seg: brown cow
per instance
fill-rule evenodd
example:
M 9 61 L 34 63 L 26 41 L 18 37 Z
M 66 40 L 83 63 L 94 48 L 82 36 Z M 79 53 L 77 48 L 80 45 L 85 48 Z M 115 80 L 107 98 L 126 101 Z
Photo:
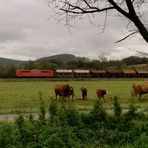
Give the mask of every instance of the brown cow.
M 82 97 L 83 100 L 87 100 L 87 88 L 83 87 L 81 87 L 81 91 Z
M 74 95 L 75 97 L 74 93 L 74 89 L 71 85 L 70 88 L 70 89 L 68 93 L 67 94 L 68 99 L 69 99 L 71 95 L 72 102 L 73 100 Z
M 105 97 L 104 97 L 107 93 L 108 92 L 104 89 L 97 89 L 96 92 L 98 98 L 100 101 L 102 97 L 103 98 L 105 102 Z
M 134 83 L 132 86 L 133 90 L 131 95 L 137 97 L 138 95 L 140 99 L 142 95 L 148 93 L 148 83 L 138 84 Z
M 54 89 L 56 97 L 56 101 L 57 99 L 58 95 L 60 99 L 65 100 L 67 96 L 68 98 L 71 96 L 72 96 L 72 100 L 73 100 L 74 92 L 74 88 L 68 84 L 64 85 L 63 84 L 59 84 L 55 86 Z
M 131 96 L 134 97 L 135 96 L 136 98 L 138 94 L 139 96 L 139 91 L 142 84 L 134 83 L 132 86 L 133 89 L 131 93 Z

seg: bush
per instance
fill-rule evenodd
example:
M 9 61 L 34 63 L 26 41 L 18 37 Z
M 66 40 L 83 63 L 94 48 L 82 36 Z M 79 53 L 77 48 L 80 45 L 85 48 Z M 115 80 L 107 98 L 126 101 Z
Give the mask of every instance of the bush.
M 15 141 L 16 137 L 16 133 L 14 129 L 17 128 L 15 126 L 8 123 L 0 123 L 0 147 L 5 148 L 7 148 L 15 145 L 16 143 L 16 139 Z
M 5 148 L 10 147 L 27 148 L 54 147 L 59 148 L 63 147 L 67 148 L 70 147 L 77 148 L 102 147 L 106 148 L 113 147 L 111 148 L 126 147 L 133 147 L 137 148 L 140 147 L 144 148 L 148 146 L 148 124 L 146 115 L 141 121 L 140 116 L 136 111 L 135 106 L 130 105 L 128 113 L 122 113 L 119 101 L 116 96 L 114 99 L 114 115 L 108 115 L 104 109 L 102 103 L 98 101 L 95 103 L 93 109 L 87 114 L 77 112 L 74 108 L 67 108 L 63 105 L 61 108 L 57 108 L 56 102 L 52 101 L 49 107 L 49 117 L 45 117 L 45 113 L 46 109 L 42 100 L 40 102 L 40 107 L 39 118 L 35 121 L 31 115 L 25 119 L 23 115 L 19 115 L 16 121 L 15 125 L 7 124 L 0 124 L 0 146 Z M 42 98 L 41 93 L 39 98 Z
M 90 113 L 89 119 L 90 117 L 91 122 L 95 122 L 98 121 L 96 122 L 106 121 L 107 119 L 107 114 L 104 109 L 102 105 L 101 101 L 97 101 L 94 106 Z
M 120 116 L 122 112 L 121 106 L 120 108 L 119 98 L 115 96 L 113 99 L 114 111 L 114 115 L 116 119 L 116 121 L 119 121 L 120 120 Z

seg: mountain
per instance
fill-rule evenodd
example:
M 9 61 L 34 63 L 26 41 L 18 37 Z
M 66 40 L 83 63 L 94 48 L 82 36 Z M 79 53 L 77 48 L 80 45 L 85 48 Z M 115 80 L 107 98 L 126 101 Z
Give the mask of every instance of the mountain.
M 63 63 L 70 61 L 76 61 L 80 60 L 87 61 L 90 59 L 83 57 L 76 57 L 75 55 L 69 54 L 59 54 L 51 56 L 48 57 L 44 57 L 36 60 L 33 62 L 39 62 L 43 60 L 48 60 L 49 62 L 53 60 L 55 60 L 59 62 L 65 62 Z M 15 65 L 19 65 L 24 64 L 28 61 L 13 60 L 15 59 L 4 58 L 0 57 L 0 66 L 4 66 Z
M 59 54 L 51 56 L 47 57 L 44 57 L 37 60 L 38 61 L 42 60 L 46 60 L 50 61 L 55 60 L 61 62 L 75 61 L 81 60 L 86 61 L 90 60 L 89 59 L 84 57 L 76 57 L 75 55 L 69 54 Z
M 4 66 L 15 65 L 20 65 L 26 62 L 24 61 L 16 60 L 5 58 L 0 57 L 0 66 Z

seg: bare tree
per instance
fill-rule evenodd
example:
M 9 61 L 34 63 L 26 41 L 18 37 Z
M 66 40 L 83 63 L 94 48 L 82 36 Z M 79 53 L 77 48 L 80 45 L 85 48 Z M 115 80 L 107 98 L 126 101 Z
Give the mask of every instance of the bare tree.
M 50 7 L 52 7 L 55 11 L 55 15 L 58 15 L 60 19 L 61 20 L 65 19 L 67 25 L 69 25 L 69 23 L 72 19 L 76 18 L 81 17 L 85 14 L 90 15 L 97 13 L 105 12 L 106 13 L 105 17 L 104 28 L 105 28 L 106 19 L 108 15 L 108 12 L 112 12 L 116 11 L 121 17 L 121 15 L 128 19 L 127 29 L 130 23 L 133 23 L 136 28 L 137 29 L 131 32 L 127 35 L 121 39 L 116 42 L 119 42 L 135 34 L 140 33 L 144 40 L 148 43 L 148 28 L 146 22 L 143 15 L 148 13 L 148 0 L 47 0 Z M 56 11 L 56 10 L 60 10 L 61 11 Z

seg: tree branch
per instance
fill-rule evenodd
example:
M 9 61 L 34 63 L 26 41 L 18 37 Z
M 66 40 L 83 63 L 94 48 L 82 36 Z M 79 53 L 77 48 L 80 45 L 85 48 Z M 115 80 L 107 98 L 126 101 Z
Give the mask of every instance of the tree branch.
M 87 7 L 88 5 L 88 10 L 87 8 L 83 8 L 79 6 L 75 5 L 72 4 L 66 1 L 65 4 L 67 6 L 66 9 L 64 5 L 64 7 L 59 10 L 61 10 L 67 13 L 80 14 L 94 13 L 98 12 L 107 11 L 113 9 L 115 9 L 114 6 L 107 7 L 100 9 L 96 7 L 93 7 L 85 0 L 82 1 L 86 4 Z
M 125 0 L 129 11 L 129 14 L 132 16 L 136 14 L 135 12 L 135 8 L 134 10 L 133 4 L 131 0 Z
M 123 38 L 115 42 L 116 43 L 118 43 L 126 39 L 132 35 L 133 35 L 137 33 L 138 33 L 138 31 L 134 31 L 136 32 L 133 32 L 129 34 Z
M 126 17 L 129 18 L 129 14 L 120 7 L 118 6 L 116 2 L 113 1 L 115 0 L 108 0 L 110 4 L 112 4 L 113 7 L 122 14 Z

